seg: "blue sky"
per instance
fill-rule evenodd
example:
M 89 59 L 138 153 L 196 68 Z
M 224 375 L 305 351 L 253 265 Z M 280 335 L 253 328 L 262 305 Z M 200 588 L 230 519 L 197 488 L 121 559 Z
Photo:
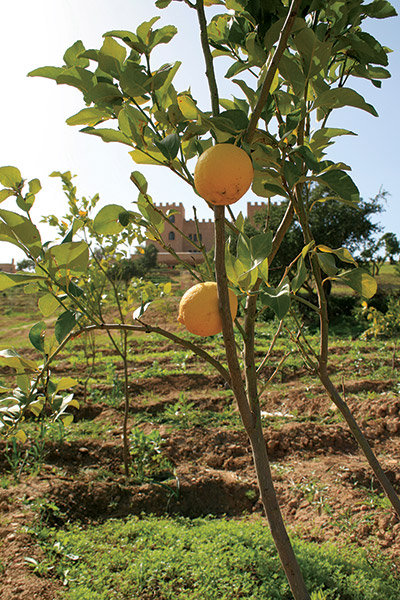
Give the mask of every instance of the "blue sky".
M 174 82 L 179 90 L 190 88 L 204 110 L 209 106 L 203 59 L 201 54 L 195 13 L 181 2 L 174 2 L 165 10 L 157 10 L 150 0 L 35 0 L 19 0 L 2 6 L 2 33 L 0 37 L 3 88 L 0 97 L 0 165 L 14 165 L 20 169 L 24 178 L 40 178 L 43 187 L 32 213 L 37 222 L 41 215 L 52 213 L 62 215 L 65 208 L 64 197 L 57 181 L 48 176 L 53 170 L 70 171 L 75 174 L 79 194 L 89 196 L 100 193 L 101 204 L 118 203 L 130 208 L 137 196 L 129 177 L 132 170 L 141 169 L 149 180 L 149 190 L 155 202 L 183 202 L 190 217 L 192 205 L 196 205 L 199 218 L 211 218 L 211 211 L 187 186 L 165 168 L 136 166 L 128 154 L 128 148 L 118 144 L 106 144 L 94 137 L 79 133 L 79 128 L 68 126 L 64 121 L 83 107 L 80 92 L 66 86 L 57 86 L 53 81 L 25 76 L 29 71 L 43 65 L 61 65 L 64 51 L 79 38 L 88 49 L 101 47 L 103 33 L 113 29 L 135 30 L 138 24 L 156 14 L 161 16 L 160 25 L 173 24 L 179 28 L 178 37 L 154 54 L 153 65 L 159 65 L 176 60 L 184 61 Z M 392 49 L 389 68 L 393 77 L 383 82 L 381 91 L 361 80 L 351 84 L 378 110 L 378 118 L 356 109 L 339 109 L 328 124 L 350 129 L 359 135 L 339 138 L 330 151 L 328 158 L 342 161 L 352 166 L 352 175 L 364 199 L 375 196 L 382 186 L 390 194 L 385 211 L 378 219 L 387 231 L 393 231 L 400 237 L 400 202 L 398 189 L 400 121 L 398 108 L 400 95 L 400 16 L 391 19 L 370 21 L 368 29 L 380 42 Z M 238 88 L 222 78 L 226 68 L 221 59 L 216 63 L 221 82 L 221 97 L 238 94 Z M 24 258 L 16 248 L 0 242 L 0 262 Z M 250 192 L 234 207 L 244 211 L 247 200 L 258 200 Z M 1 207 L 13 209 L 12 201 L 6 201 Z M 45 239 L 50 235 L 46 227 L 41 227 Z M 399 13 L 399 2 L 395 0 L 394 5 Z

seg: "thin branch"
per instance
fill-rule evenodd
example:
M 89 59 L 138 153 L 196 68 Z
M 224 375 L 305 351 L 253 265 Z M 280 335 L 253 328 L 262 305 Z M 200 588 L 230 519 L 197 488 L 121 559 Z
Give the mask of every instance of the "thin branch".
M 200 29 L 201 44 L 206 65 L 206 75 L 208 82 L 210 93 L 213 117 L 219 114 L 219 97 L 217 83 L 213 63 L 213 59 L 208 40 L 206 19 L 203 0 L 196 0 L 196 12 L 197 12 Z
M 279 324 L 278 328 L 274 335 L 267 353 L 257 369 L 256 373 L 258 374 L 262 369 L 264 366 L 266 362 L 270 357 L 273 349 L 278 338 L 281 332 L 283 325 L 283 319 L 282 319 Z
M 48 366 L 67 344 L 70 341 L 83 333 L 97 330 L 110 331 L 114 330 L 143 332 L 148 333 L 155 333 L 167 338 L 179 345 L 191 351 L 202 358 L 216 368 L 228 384 L 230 384 L 230 377 L 228 372 L 219 361 L 218 361 L 207 352 L 195 344 L 159 327 L 150 325 L 139 320 L 140 325 L 116 324 L 115 323 L 109 324 L 105 323 L 83 327 L 70 333 L 47 360 L 43 368 L 44 370 Z
M 268 68 L 267 72 L 260 94 L 258 101 L 251 116 L 249 124 L 244 138 L 247 143 L 251 142 L 255 132 L 257 124 L 267 100 L 275 74 L 277 70 L 279 62 L 287 46 L 288 39 L 294 23 L 301 1 L 302 0 L 292 0 L 292 2 L 280 34 L 277 47 Z

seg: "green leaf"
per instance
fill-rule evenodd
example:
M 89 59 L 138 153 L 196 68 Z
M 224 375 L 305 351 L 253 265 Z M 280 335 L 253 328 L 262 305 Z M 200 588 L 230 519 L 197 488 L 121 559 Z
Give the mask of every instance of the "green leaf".
M 225 265 L 227 276 L 229 280 L 235 287 L 239 287 L 239 281 L 245 270 L 240 260 L 232 255 L 229 250 L 229 243 L 225 247 Z
M 386 0 L 375 0 L 364 7 L 365 13 L 370 17 L 374 18 L 383 19 L 388 17 L 397 16 L 397 12 L 390 2 Z
M 147 21 L 146 21 L 142 23 L 137 27 L 136 32 L 138 38 L 142 41 L 145 46 L 147 46 L 149 42 L 149 35 L 152 29 L 152 26 L 162 17 L 158 16 L 156 16 Z
M 11 188 L 18 188 L 22 181 L 22 177 L 20 171 L 16 167 L 10 166 L 0 167 L 0 182 L 4 187 Z
M 346 37 L 350 41 L 352 54 L 355 55 L 362 64 L 367 64 L 371 63 L 386 66 L 388 65 L 388 60 L 386 51 L 376 39 L 371 35 L 365 32 L 358 31 Z
M 315 152 L 320 149 L 323 149 L 332 144 L 331 139 L 334 137 L 345 135 L 358 135 L 353 132 L 346 129 L 336 128 L 321 128 L 316 131 L 313 135 L 310 144 L 312 151 Z
M 2 209 L 0 211 L 0 217 L 21 244 L 27 247 L 33 256 L 37 257 L 41 254 L 42 248 L 40 234 L 35 225 L 27 218 L 17 213 L 16 213 Z M 0 227 L 0 229 L 0 235 L 2 232 Z
M 335 254 L 341 261 L 351 263 L 357 266 L 357 262 L 356 261 L 351 254 L 348 249 L 344 248 L 332 249 L 324 245 L 318 245 L 315 250 L 322 252 Z
M 86 125 L 93 126 L 99 123 L 111 118 L 111 113 L 107 110 L 96 107 L 92 107 L 83 109 L 74 115 L 68 118 L 65 122 L 69 125 Z
M 256 100 L 256 92 L 251 88 L 247 85 L 245 81 L 236 79 L 231 80 L 239 86 L 247 98 L 252 109 L 253 108 L 254 108 Z
M 7 199 L 9 197 L 15 194 L 14 190 L 10 189 L 4 189 L 0 190 L 0 203 Z
M 131 180 L 138 189 L 141 194 L 146 194 L 148 189 L 148 183 L 145 177 L 142 173 L 138 171 L 134 171 L 133 173 L 132 171 L 130 178 Z
M 264 233 L 258 234 L 250 238 L 250 250 L 252 261 L 252 269 L 257 268 L 259 274 L 266 283 L 268 280 L 268 260 L 272 247 L 272 232 L 269 231 Z
M 142 137 L 144 128 L 146 127 L 147 121 L 143 114 L 137 109 L 129 105 L 125 105 L 120 111 L 118 115 L 118 123 L 120 131 L 126 136 L 134 141 L 138 145 L 142 145 L 143 141 Z
M 320 266 L 323 271 L 329 276 L 335 276 L 338 271 L 335 261 L 334 256 L 331 254 L 321 253 L 317 252 L 316 255 Z
M 168 25 L 154 31 L 150 33 L 149 48 L 151 50 L 158 45 L 168 43 L 176 35 L 178 31 L 176 27 L 172 25 Z
M 164 155 L 159 151 L 152 150 L 150 151 L 143 151 L 139 148 L 135 150 L 130 152 L 129 153 L 136 164 L 147 164 L 154 165 L 167 164 Z
M 162 153 L 167 159 L 169 161 L 173 160 L 177 156 L 180 146 L 180 139 L 178 133 L 174 133 L 168 135 L 161 141 L 154 140 L 156 145 Z
M 280 60 L 279 65 L 279 73 L 283 78 L 286 81 L 292 86 L 293 91 L 297 96 L 301 96 L 304 92 L 305 84 L 305 76 L 304 74 L 296 62 L 291 58 L 285 55 L 283 55 Z
M 120 215 L 127 212 L 125 208 L 120 205 L 114 204 L 109 204 L 101 209 L 97 214 L 93 222 L 93 227 L 96 233 L 100 235 L 112 235 L 120 233 L 123 229 L 123 228 L 119 219 Z
M 196 105 L 195 101 L 191 97 L 186 94 L 182 94 L 177 97 L 178 106 L 183 115 L 186 119 L 192 120 L 197 119 L 199 112 Z
M 95 81 L 95 77 L 92 72 L 81 67 L 71 67 L 63 70 L 57 77 L 57 84 L 64 84 L 69 85 L 75 87 L 81 91 L 85 94 L 89 94 L 93 88 Z
M 89 249 L 87 243 L 84 241 L 80 241 L 76 242 L 68 242 L 59 244 L 48 249 L 45 254 L 45 261 L 47 264 L 49 269 L 52 269 L 56 272 L 57 276 L 63 276 L 68 275 L 72 276 L 82 274 L 87 270 L 89 259 Z
M 105 142 L 117 142 L 125 144 L 132 147 L 132 143 L 126 135 L 120 131 L 114 130 L 115 129 L 102 128 L 86 127 L 80 131 L 87 134 L 98 136 Z
M 60 315 L 57 320 L 55 324 L 55 328 L 54 332 L 58 343 L 61 343 L 64 339 L 72 330 L 76 325 L 78 321 L 81 316 L 80 313 L 74 312 L 67 310 Z
M 35 178 L 35 179 L 30 180 L 28 184 L 30 193 L 34 195 L 38 193 L 42 188 L 41 184 L 39 179 Z
M 168 72 L 163 84 L 157 90 L 157 97 L 163 99 L 163 98 L 167 92 L 173 80 L 176 73 L 180 67 L 182 63 L 181 61 L 176 61 L 168 70 Z
M 46 324 L 42 321 L 40 321 L 31 328 L 29 332 L 29 337 L 30 341 L 34 348 L 36 348 L 39 352 L 44 353 L 44 332 L 46 328 Z
M 301 157 L 308 169 L 317 173 L 321 170 L 321 164 L 316 157 L 312 151 L 308 146 L 302 145 L 294 148 L 290 155 L 294 154 L 295 155 Z
M 261 171 L 255 170 L 252 186 L 252 190 L 257 196 L 264 197 L 271 197 L 276 195 L 286 197 L 288 192 L 282 187 L 279 173 L 272 169 L 267 169 Z
M 287 313 L 290 307 L 290 288 L 289 284 L 286 280 L 279 288 L 268 287 L 260 293 L 260 298 L 263 305 L 268 307 L 272 309 L 275 313 L 279 320 L 283 319 Z
M 39 276 L 33 273 L 7 273 L 0 271 L 0 291 L 3 291 L 19 285 L 25 285 L 40 281 L 44 281 L 45 277 Z
M 78 380 L 74 379 L 70 377 L 63 377 L 57 382 L 56 389 L 57 392 L 65 390 L 70 388 L 78 384 Z
M 45 66 L 46 67 L 41 67 L 34 70 L 28 73 L 28 76 L 35 77 L 33 76 L 38 76 L 47 78 L 55 80 L 57 80 L 58 76 L 62 74 L 65 69 L 61 67 Z
M 15 369 L 17 373 L 33 373 L 37 371 L 36 363 L 32 361 L 21 356 L 19 353 L 12 349 L 5 349 L 0 351 L 0 364 Z
M 71 47 L 69 47 L 66 51 L 63 57 L 65 64 L 69 67 L 76 67 L 74 66 L 82 67 L 86 67 L 90 64 L 88 59 L 79 57 L 79 55 L 85 51 L 85 48 L 81 40 L 77 40 Z
M 60 302 L 52 294 L 48 293 L 39 298 L 38 302 L 38 306 L 40 311 L 44 317 L 48 317 L 55 312 L 55 310 L 61 306 Z
M 327 66 L 331 58 L 332 52 L 332 44 L 328 42 L 321 42 L 310 27 L 305 27 L 298 32 L 294 38 L 295 44 L 301 56 L 303 70 L 306 80 L 308 80 L 316 75 Z
M 155 4 L 157 8 L 162 9 L 166 8 L 173 0 L 156 0 Z
M 319 175 L 315 179 L 316 181 L 321 182 L 329 187 L 342 199 L 351 203 L 357 203 L 359 200 L 359 190 L 349 175 L 345 172 L 341 170 L 330 170 Z
M 302 175 L 302 169 L 298 165 L 294 163 L 289 161 L 285 161 L 283 166 L 283 170 L 284 176 L 288 184 L 291 190 L 298 182 Z
M 343 273 L 333 279 L 341 281 L 353 289 L 363 297 L 367 299 L 373 297 L 377 290 L 377 282 L 371 275 L 361 268 L 356 268 Z
M 122 46 L 110 36 L 105 36 L 102 46 L 98 54 L 99 67 L 103 71 L 118 79 L 121 72 L 121 69 L 126 57 L 126 49 Z
M 378 114 L 373 106 L 367 103 L 363 97 L 354 90 L 347 88 L 334 88 L 336 89 L 331 89 L 323 93 L 315 100 L 313 108 L 335 109 L 347 106 L 359 108 L 375 116 L 378 116 Z
M 308 275 L 307 269 L 305 263 L 303 256 L 298 260 L 296 274 L 291 281 L 291 290 L 295 293 L 300 289 L 306 280 Z
M 122 90 L 127 94 L 134 99 L 145 95 L 149 92 L 151 80 L 145 72 L 142 66 L 130 61 L 128 61 L 121 74 L 120 83 Z

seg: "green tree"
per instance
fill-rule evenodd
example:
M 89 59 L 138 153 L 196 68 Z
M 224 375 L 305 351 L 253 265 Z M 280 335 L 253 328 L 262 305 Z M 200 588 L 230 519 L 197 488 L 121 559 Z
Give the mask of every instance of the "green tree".
M 385 252 L 385 258 L 389 260 L 390 264 L 395 264 L 395 257 L 400 254 L 400 242 L 396 235 L 391 232 L 387 232 L 381 238 L 384 244 Z

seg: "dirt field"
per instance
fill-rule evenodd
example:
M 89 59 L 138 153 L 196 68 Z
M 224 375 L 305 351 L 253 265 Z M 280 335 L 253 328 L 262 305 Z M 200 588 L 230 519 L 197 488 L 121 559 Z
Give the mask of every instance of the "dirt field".
M 249 445 L 241 427 L 231 394 L 221 379 L 194 357 L 186 356 L 183 364 L 175 346 L 164 341 L 132 337 L 131 343 L 129 427 L 147 434 L 158 431 L 163 441 L 162 454 L 169 466 L 166 473 L 159 474 L 159 480 L 127 483 L 122 472 L 122 432 L 123 401 L 114 393 L 122 374 L 121 365 L 108 363 L 115 383 L 105 376 L 104 362 L 113 354 L 104 348 L 100 370 L 90 383 L 90 395 L 84 404 L 82 382 L 74 394 L 80 402 L 80 409 L 75 411 L 75 420 L 64 440 L 47 439 L 40 473 L 28 469 L 17 484 L 11 476 L 3 441 L 0 448 L 0 596 L 2 600 L 37 598 L 51 600 L 63 584 L 48 573 L 38 576 L 24 557 L 41 561 L 44 553 L 25 527 L 40 520 L 59 526 L 75 520 L 85 523 L 134 514 L 228 515 L 233 518 L 262 513 Z M 400 566 L 400 524 L 345 424 L 334 410 L 321 385 L 310 378 L 299 362 L 284 366 L 278 380 L 266 389 L 261 398 L 266 440 L 279 499 L 287 526 L 295 534 L 312 541 L 332 540 L 339 545 L 353 542 L 366 548 L 372 560 L 381 555 L 390 558 L 395 572 Z M 350 339 L 334 345 L 331 371 L 392 483 L 400 494 L 400 408 L 398 368 L 400 362 L 393 343 L 356 342 Z M 74 354 L 65 353 L 55 371 L 57 376 L 83 377 L 84 367 L 72 359 Z M 0 376 L 8 379 L 9 371 L 2 369 Z M 273 360 L 278 360 L 281 352 L 278 347 Z M 77 357 L 80 350 L 79 344 L 73 351 Z M 155 360 L 150 348 L 159 353 Z

